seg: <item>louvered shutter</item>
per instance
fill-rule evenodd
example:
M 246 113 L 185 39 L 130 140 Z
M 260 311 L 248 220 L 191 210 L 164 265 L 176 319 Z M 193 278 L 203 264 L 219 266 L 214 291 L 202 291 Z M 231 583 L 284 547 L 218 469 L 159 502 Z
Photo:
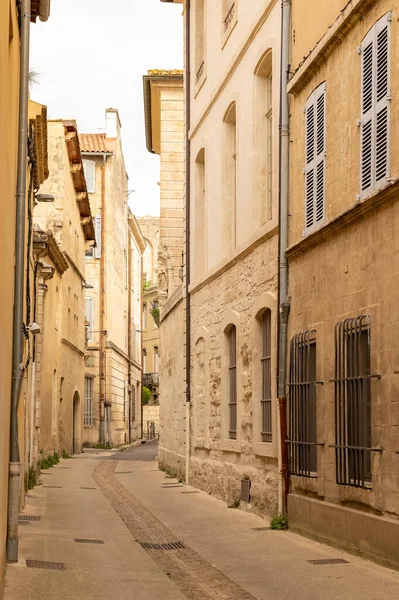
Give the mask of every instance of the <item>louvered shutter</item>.
M 390 13 L 379 20 L 363 41 L 361 48 L 362 61 L 361 66 L 361 146 L 361 198 L 365 196 L 385 183 L 389 175 L 389 40 L 389 33 Z
M 90 324 L 88 328 L 88 341 L 93 341 L 94 339 L 93 329 L 94 313 L 94 299 L 92 298 L 86 297 L 85 300 L 85 315 L 86 319 Z
M 305 178 L 305 232 L 310 233 L 316 226 L 324 221 L 325 215 L 325 173 L 326 151 L 326 84 L 324 83 L 315 90 L 309 99 L 305 108 L 306 122 L 306 155 Z
M 95 230 L 96 240 L 95 257 L 100 259 L 101 255 L 101 216 L 96 216 L 95 219 Z
M 388 176 L 388 163 L 389 111 L 389 23 L 385 19 L 377 24 L 376 29 L 376 120 L 375 177 L 376 185 L 386 180 Z
M 96 165 L 95 161 L 89 160 L 84 158 L 82 162 L 83 166 L 86 182 L 87 188 L 88 193 L 95 193 L 96 189 Z

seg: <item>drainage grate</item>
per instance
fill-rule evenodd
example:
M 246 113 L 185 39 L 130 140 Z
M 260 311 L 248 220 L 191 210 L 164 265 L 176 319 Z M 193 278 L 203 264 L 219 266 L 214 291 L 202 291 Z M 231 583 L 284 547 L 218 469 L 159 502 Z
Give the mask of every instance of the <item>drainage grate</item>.
M 133 472 L 131 471 L 127 471 L 125 472 L 115 472 L 116 475 L 121 474 L 130 474 Z
M 184 549 L 185 545 L 182 542 L 178 541 L 179 542 L 161 543 L 155 543 L 139 542 L 143 549 L 168 550 Z
M 74 542 L 75 541 L 77 543 L 96 544 L 104 544 L 104 542 L 103 540 L 93 539 L 81 539 L 75 538 Z
M 263 531 L 270 530 L 270 527 L 260 527 L 256 528 L 250 528 L 254 531 Z
M 33 560 L 26 559 L 26 566 L 30 568 L 44 569 L 55 570 L 59 570 L 64 571 L 65 567 L 63 563 L 52 562 Z
M 62 486 L 58 486 L 46 485 L 41 486 L 44 488 L 60 489 L 62 489 Z
M 85 490 L 95 490 L 98 488 L 94 487 L 80 487 L 80 489 Z
M 336 558 L 338 559 L 326 559 L 308 560 L 309 563 L 315 565 L 319 565 L 340 564 L 349 564 L 348 561 L 340 558 Z
M 19 520 L 20 522 L 31 521 L 40 521 L 41 519 L 41 517 L 40 516 L 28 515 L 22 514 L 24 515 L 19 515 Z
M 184 494 L 196 494 L 201 492 L 198 491 L 184 491 L 180 493 Z

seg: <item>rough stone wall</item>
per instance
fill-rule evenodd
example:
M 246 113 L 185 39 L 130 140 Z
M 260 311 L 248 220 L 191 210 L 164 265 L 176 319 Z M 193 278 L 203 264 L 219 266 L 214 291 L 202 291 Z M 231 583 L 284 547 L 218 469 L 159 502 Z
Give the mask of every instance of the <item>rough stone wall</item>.
M 275 298 L 277 290 L 277 235 L 264 241 L 238 262 L 192 293 L 191 298 L 192 323 L 191 328 L 191 397 L 192 403 L 190 477 L 191 483 L 228 502 L 236 500 L 240 495 L 240 479 L 249 477 L 251 481 L 251 504 L 254 510 L 262 514 L 274 514 L 277 509 L 277 408 L 275 382 L 276 332 L 274 328 L 272 337 L 273 419 L 273 444 L 259 443 L 260 421 L 254 419 L 257 404 L 261 399 L 255 373 L 254 354 L 262 339 L 253 333 L 256 315 L 263 305 L 259 300 L 264 294 Z M 226 405 L 228 398 L 225 392 L 229 374 L 225 359 L 224 329 L 233 318 L 237 328 L 237 375 L 238 407 L 237 440 L 229 440 Z M 276 304 L 272 302 L 272 320 L 277 319 Z
M 185 444 L 186 434 L 185 415 L 186 408 L 185 403 L 184 358 L 182 346 L 184 337 L 184 307 L 181 290 L 178 289 L 165 306 L 160 328 L 160 438 L 158 458 L 160 466 L 166 468 L 171 472 L 183 478 L 185 470 Z

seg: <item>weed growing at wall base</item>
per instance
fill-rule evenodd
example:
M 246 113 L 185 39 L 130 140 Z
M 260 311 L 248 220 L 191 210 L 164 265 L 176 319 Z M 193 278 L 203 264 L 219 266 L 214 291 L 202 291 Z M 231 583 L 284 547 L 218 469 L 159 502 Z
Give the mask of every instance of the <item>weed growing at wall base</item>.
M 288 528 L 288 516 L 284 514 L 280 514 L 273 517 L 272 518 L 270 522 L 270 528 L 273 530 L 287 530 Z

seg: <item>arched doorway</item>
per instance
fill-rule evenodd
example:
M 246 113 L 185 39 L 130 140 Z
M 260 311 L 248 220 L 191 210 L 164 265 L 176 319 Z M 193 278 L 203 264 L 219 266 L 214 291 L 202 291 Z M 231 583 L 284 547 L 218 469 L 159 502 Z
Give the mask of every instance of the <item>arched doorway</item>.
M 72 446 L 73 454 L 79 453 L 81 450 L 81 443 L 80 436 L 81 432 L 80 413 L 80 396 L 77 390 L 74 394 L 73 401 L 72 429 Z

